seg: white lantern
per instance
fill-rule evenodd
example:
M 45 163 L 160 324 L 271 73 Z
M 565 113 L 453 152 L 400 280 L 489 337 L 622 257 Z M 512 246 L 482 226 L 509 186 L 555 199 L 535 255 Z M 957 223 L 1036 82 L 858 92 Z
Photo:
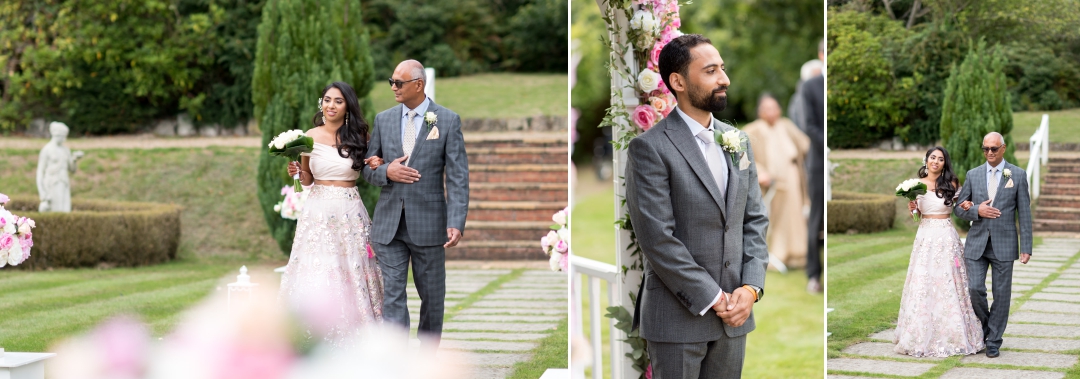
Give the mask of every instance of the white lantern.
M 232 301 L 235 296 L 239 300 L 240 299 L 249 300 L 257 283 L 251 283 L 246 266 L 242 266 L 239 271 L 240 273 L 237 277 L 237 282 L 228 284 L 228 306 L 229 312 L 231 312 L 232 306 Z

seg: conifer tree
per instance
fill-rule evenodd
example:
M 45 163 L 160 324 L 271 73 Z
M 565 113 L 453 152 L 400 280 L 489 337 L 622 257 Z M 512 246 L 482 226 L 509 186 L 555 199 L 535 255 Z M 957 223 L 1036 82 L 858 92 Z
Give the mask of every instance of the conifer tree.
M 983 138 L 987 133 L 996 131 L 1004 136 L 1007 147 L 1003 159 L 1013 164 L 1017 164 L 1014 154 L 1015 148 L 1011 134 L 1013 127 L 1012 114 L 1004 69 L 1004 58 L 999 48 L 987 48 L 985 41 L 980 41 L 972 46 L 960 66 L 953 66 L 946 84 L 940 129 L 943 146 L 950 152 L 953 169 L 963 183 L 967 171 L 985 162 L 981 149 Z
M 362 24 L 361 8 L 358 2 L 347 0 L 269 0 L 264 6 L 259 27 L 254 74 L 252 80 L 252 97 L 264 148 L 278 133 L 293 129 L 309 130 L 312 126 L 312 120 L 318 109 L 318 100 L 324 87 L 335 81 L 347 82 L 356 90 L 364 116 L 370 126 L 374 117 L 371 102 L 367 97 L 374 83 L 373 63 L 370 54 L 368 32 Z M 287 160 L 279 157 L 272 157 L 264 151 L 260 153 L 257 177 L 259 201 L 270 230 L 283 252 L 290 254 L 296 222 L 282 218 L 272 207 L 282 199 L 280 188 L 293 182 L 286 170 Z M 361 177 L 357 183 L 366 207 L 371 211 L 377 199 L 378 189 L 365 183 Z

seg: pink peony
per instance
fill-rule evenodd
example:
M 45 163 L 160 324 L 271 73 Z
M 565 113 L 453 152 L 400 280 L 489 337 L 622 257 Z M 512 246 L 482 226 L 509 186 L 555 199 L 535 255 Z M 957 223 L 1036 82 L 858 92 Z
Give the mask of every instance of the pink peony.
M 655 123 L 657 118 L 657 111 L 650 105 L 638 105 L 633 111 L 631 115 L 634 123 L 641 129 L 645 131 L 649 130 Z
M 565 271 L 569 271 L 568 262 L 570 254 L 564 254 L 560 257 L 559 266 L 563 272 L 567 272 Z
M 666 44 L 657 43 L 651 51 L 649 57 L 648 64 L 658 68 L 658 62 L 660 53 L 662 49 Z M 660 81 L 663 83 L 663 80 Z
M 559 252 L 560 253 L 565 254 L 568 250 L 568 245 L 566 241 L 560 240 L 555 245 L 555 250 Z
M 7 250 L 13 245 L 14 241 L 14 235 L 7 233 L 0 233 L 0 250 Z
M 28 233 L 20 236 L 20 242 L 22 246 L 22 262 L 29 258 L 31 249 L 33 245 L 32 233 Z
M 150 336 L 145 326 L 133 319 L 126 317 L 117 317 L 98 327 L 91 336 L 98 348 L 110 377 L 128 377 L 133 378 L 142 376 L 147 356 L 147 351 L 149 347 Z

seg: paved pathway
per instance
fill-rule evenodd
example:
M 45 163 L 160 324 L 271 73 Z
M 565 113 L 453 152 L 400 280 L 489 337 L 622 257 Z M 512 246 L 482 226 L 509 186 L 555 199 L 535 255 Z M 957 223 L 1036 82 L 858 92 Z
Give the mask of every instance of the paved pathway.
M 1038 379 L 1054 379 L 1067 377 L 1065 371 L 1078 366 L 1080 346 L 1080 262 L 1076 259 L 1080 252 L 1080 239 L 1056 239 L 1046 238 L 1042 245 L 1034 248 L 1032 261 L 1025 265 L 1015 263 L 1012 299 L 1013 303 L 1000 357 L 991 359 L 982 354 L 945 358 L 915 358 L 893 352 L 894 328 L 868 336 L 872 342 L 859 343 L 845 348 L 840 357 L 828 360 L 829 379 L 843 379 L 862 378 L 862 374 L 888 375 L 894 377 L 1009 379 L 1027 378 Z
M 568 320 L 567 273 L 540 269 L 525 270 L 519 272 L 507 269 L 447 269 L 446 315 L 441 350 L 453 350 L 473 368 L 472 378 L 503 378 L 512 373 L 514 364 L 532 359 L 532 352 L 538 345 L 538 341 L 554 332 L 560 321 Z M 414 334 L 419 318 L 420 299 L 410 281 L 408 289 L 412 328 Z M 487 293 L 478 297 L 478 292 Z

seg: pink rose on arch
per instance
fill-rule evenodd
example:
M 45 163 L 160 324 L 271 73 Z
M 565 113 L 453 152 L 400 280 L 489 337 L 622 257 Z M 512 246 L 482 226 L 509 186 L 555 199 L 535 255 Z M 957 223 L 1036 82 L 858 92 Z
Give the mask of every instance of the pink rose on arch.
M 22 249 L 22 262 L 29 258 L 31 249 L 33 245 L 32 233 L 28 233 L 20 236 L 20 242 Z
M 631 116 L 635 124 L 644 131 L 646 131 L 652 127 L 655 123 L 657 118 L 657 111 L 650 105 L 638 105 L 633 111 Z
M 559 262 L 559 266 L 561 270 L 565 272 L 569 271 L 568 265 L 569 255 L 570 254 L 563 254 L 560 258 Z
M 659 97 L 651 97 L 647 100 L 649 100 L 649 104 L 653 106 L 661 116 L 667 117 L 667 113 L 669 113 L 671 109 L 668 109 L 668 104 L 665 98 Z
M 7 233 L 0 233 L 0 251 L 9 249 L 14 243 L 14 235 Z
M 566 241 L 560 240 L 555 245 L 555 250 L 559 252 L 560 253 L 565 254 L 568 250 L 568 245 Z
M 658 68 L 658 62 L 660 53 L 662 49 L 666 44 L 657 43 L 650 52 L 649 59 L 648 63 Z M 658 72 L 660 70 L 653 70 Z

